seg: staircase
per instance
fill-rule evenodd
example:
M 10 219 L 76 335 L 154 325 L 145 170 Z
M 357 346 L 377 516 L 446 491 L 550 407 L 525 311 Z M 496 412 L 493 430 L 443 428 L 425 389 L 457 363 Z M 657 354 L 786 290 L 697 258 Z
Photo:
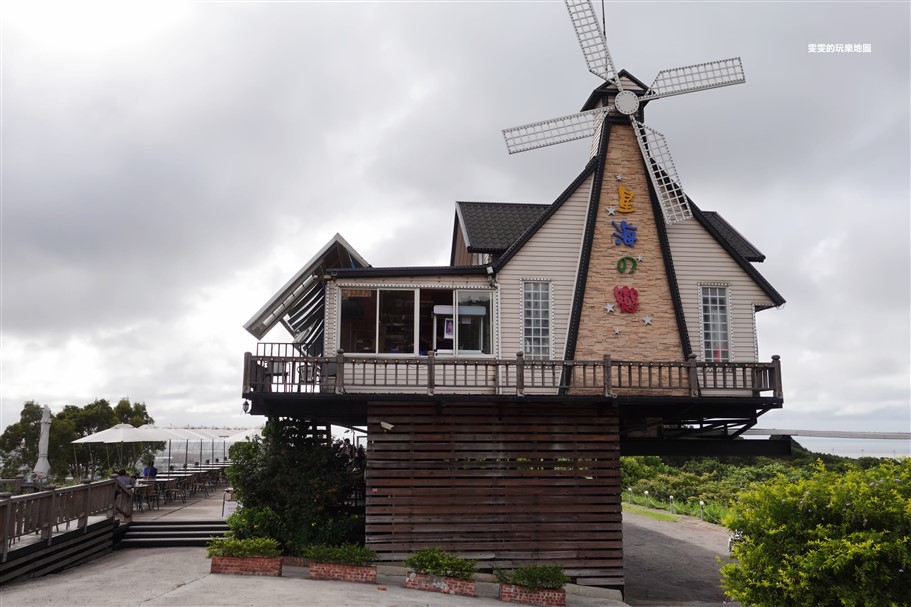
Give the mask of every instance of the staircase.
M 156 521 L 131 522 L 115 548 L 135 548 L 142 547 L 146 548 L 169 547 L 195 547 L 206 546 L 212 537 L 223 537 L 229 529 L 224 520 L 202 521 Z

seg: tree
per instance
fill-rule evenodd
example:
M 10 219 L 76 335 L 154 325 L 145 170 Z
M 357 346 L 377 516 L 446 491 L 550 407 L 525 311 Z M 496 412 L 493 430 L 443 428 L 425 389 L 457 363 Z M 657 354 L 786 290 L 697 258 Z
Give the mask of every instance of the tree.
M 3 463 L 0 474 L 4 478 L 11 478 L 28 472 L 34 467 L 38 457 L 38 442 L 40 434 L 40 426 L 43 410 L 43 406 L 33 401 L 28 401 L 23 405 L 19 422 L 10 425 L 0 436 L 0 455 Z
M 757 607 L 897 607 L 911 603 L 911 458 L 898 461 L 885 460 L 874 467 L 835 472 L 819 463 L 808 479 L 778 477 L 741 494 L 725 524 L 742 532 L 744 541 L 734 548 L 735 561 L 723 566 L 723 587 L 729 595 L 746 605 Z
M 78 479 L 95 477 L 106 468 L 133 467 L 143 453 L 139 445 L 132 444 L 113 447 L 95 443 L 73 445 L 72 441 L 111 427 L 118 423 L 129 423 L 136 426 L 154 422 L 143 402 L 131 403 L 128 398 L 123 398 L 112 408 L 106 399 L 98 399 L 81 407 L 67 404 L 58 414 L 52 416 L 49 439 L 48 457 L 51 468 L 50 477 L 58 481 L 64 480 L 68 476 Z M 4 478 L 28 472 L 36 464 L 38 453 L 38 443 L 43 406 L 33 401 L 24 403 L 19 422 L 10 425 L 0 436 L 0 459 L 4 463 L 0 472 Z
M 279 540 L 287 553 L 300 554 L 304 547 L 313 543 L 340 544 L 364 541 L 363 507 L 353 508 L 349 500 L 358 489 L 363 492 L 365 455 L 363 449 L 354 451 L 338 440 L 330 446 L 313 436 L 308 422 L 294 419 L 271 419 L 265 426 L 262 440 L 234 444 L 230 452 L 233 463 L 228 472 L 238 499 L 244 506 L 228 520 L 236 537 L 266 536 Z

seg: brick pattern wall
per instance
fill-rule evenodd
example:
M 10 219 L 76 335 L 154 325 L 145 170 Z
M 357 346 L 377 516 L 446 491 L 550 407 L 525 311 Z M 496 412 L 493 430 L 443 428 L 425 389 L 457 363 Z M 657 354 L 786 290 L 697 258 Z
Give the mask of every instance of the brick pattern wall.
M 311 563 L 311 560 L 303 557 L 283 556 L 283 566 L 290 567 L 309 567 Z
M 312 579 L 329 580 L 334 580 L 359 583 L 376 583 L 376 579 L 377 575 L 375 567 L 319 563 L 314 562 L 310 564 L 308 571 L 308 577 Z
M 545 589 L 533 591 L 522 587 L 509 584 L 500 584 L 499 599 L 504 602 L 529 604 L 533 605 L 563 607 L 566 605 L 566 596 L 564 590 L 549 590 Z
M 599 207 L 576 348 L 576 358 L 580 360 L 599 360 L 606 354 L 617 360 L 685 361 L 672 302 L 655 219 L 649 195 L 647 177 L 635 134 L 631 126 L 615 124 L 611 129 Z M 615 300 L 614 287 L 634 287 L 639 293 L 639 310 L 624 314 Z M 619 226 L 623 220 L 636 227 L 637 240 L 633 247 L 615 244 L 613 221 Z M 632 200 L 634 212 L 609 215 L 606 207 L 620 208 L 618 188 L 621 184 L 635 194 Z M 643 257 L 633 274 L 618 272 L 617 261 L 624 256 Z M 614 303 L 614 312 L 608 313 L 603 306 Z M 642 321 L 647 314 L 653 318 L 649 326 Z M 617 182 L 616 175 L 623 177 Z
M 240 558 L 232 557 L 211 557 L 210 573 L 215 574 L 245 575 L 258 576 L 271 576 L 278 577 L 282 575 L 282 557 L 273 558 L 261 557 Z
M 406 574 L 405 587 L 411 589 L 465 596 L 475 596 L 475 584 L 474 580 L 463 580 L 446 577 L 441 577 L 424 574 L 413 573 Z

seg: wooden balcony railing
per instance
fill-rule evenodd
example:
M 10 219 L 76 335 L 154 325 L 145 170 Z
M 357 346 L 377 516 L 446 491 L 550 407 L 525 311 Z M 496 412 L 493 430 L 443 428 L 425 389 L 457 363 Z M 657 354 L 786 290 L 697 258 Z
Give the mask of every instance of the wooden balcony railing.
M 103 515 L 109 518 L 119 515 L 128 521 L 132 515 L 132 493 L 114 480 L 107 480 L 57 489 L 53 488 L 35 493 L 12 496 L 8 494 L 0 494 L 0 524 L 2 528 L 2 547 L 0 551 L 0 561 L 6 562 L 8 550 L 12 542 L 24 536 L 39 534 L 42 540 L 50 540 L 54 531 L 62 525 L 68 530 L 73 524 L 76 529 L 86 528 L 90 516 Z
M 757 396 L 770 392 L 777 399 L 783 399 L 779 356 L 773 356 L 770 363 L 700 363 L 693 356 L 682 362 L 616 361 L 607 356 L 598 361 L 574 361 L 526 359 L 521 352 L 513 359 L 467 358 L 435 355 L 407 357 L 393 356 L 388 357 L 349 355 L 341 351 L 332 357 L 309 357 L 301 355 L 293 344 L 260 343 L 256 353 L 245 353 L 243 394 L 262 392 L 343 394 L 349 393 L 458 394 L 501 394 L 523 396 L 527 394 L 596 393 L 611 396 L 622 394 L 671 392 L 693 396 L 725 393 Z

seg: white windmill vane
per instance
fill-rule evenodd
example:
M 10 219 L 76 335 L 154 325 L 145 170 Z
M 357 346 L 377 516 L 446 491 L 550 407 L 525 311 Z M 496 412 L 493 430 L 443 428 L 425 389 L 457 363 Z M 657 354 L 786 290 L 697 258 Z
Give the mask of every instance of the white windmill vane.
M 647 172 L 658 197 L 664 218 L 667 223 L 678 223 L 692 216 L 664 136 L 640 122 L 636 116 L 642 102 L 670 96 L 743 83 L 745 79 L 741 61 L 739 57 L 662 70 L 644 93 L 640 95 L 631 90 L 624 90 L 621 76 L 615 69 L 601 25 L 590 0 L 566 0 L 566 5 L 589 70 L 618 89 L 611 105 L 504 130 L 503 134 L 510 154 L 593 136 L 598 132 L 607 116 L 613 112 L 628 116 L 636 134 Z

